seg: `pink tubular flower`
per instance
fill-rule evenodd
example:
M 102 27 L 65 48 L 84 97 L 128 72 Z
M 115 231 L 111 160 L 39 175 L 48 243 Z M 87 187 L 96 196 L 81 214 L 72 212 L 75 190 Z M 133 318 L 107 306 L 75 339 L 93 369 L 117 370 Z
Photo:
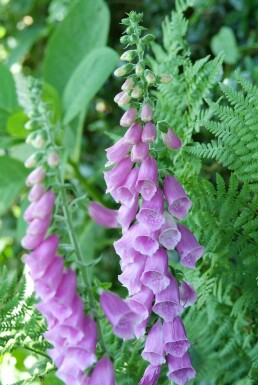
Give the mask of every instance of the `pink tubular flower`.
M 147 143 L 151 143 L 155 141 L 157 133 L 156 132 L 156 127 L 153 122 L 149 122 L 144 125 L 144 126 L 141 138 L 142 142 Z
M 196 301 L 197 299 L 197 295 L 192 285 L 188 282 L 183 280 L 182 282 L 181 280 L 181 284 L 179 287 L 180 300 L 180 304 L 184 307 L 187 307 L 193 305 Z
M 130 145 L 129 145 L 124 142 L 124 138 L 122 138 L 118 141 L 112 146 L 106 149 L 107 157 L 108 161 L 105 166 L 109 166 L 119 162 L 124 159 L 127 155 L 130 149 Z
M 146 227 L 146 229 L 153 232 L 160 229 L 163 224 L 165 221 L 163 214 L 164 206 L 164 199 L 162 191 L 158 188 L 157 190 L 152 198 L 148 201 L 143 200 L 143 202 L 140 210 L 137 216 L 136 217 L 139 222 L 142 226 Z
M 142 254 L 152 257 L 154 253 L 158 250 L 159 246 L 159 244 L 156 238 L 155 234 L 147 234 L 145 229 L 139 227 L 139 234 L 134 238 L 133 243 L 132 245 L 135 250 Z
M 155 160 L 151 157 L 149 156 L 141 165 L 140 167 L 139 174 L 136 186 L 137 189 L 142 196 L 144 200 L 148 201 L 152 199 L 157 190 L 158 178 L 157 164 Z
M 149 103 L 146 103 L 143 107 L 141 111 L 141 118 L 143 122 L 148 122 L 152 120 L 153 115 L 153 111 Z
M 111 324 L 112 324 L 114 333 L 124 340 L 133 338 L 134 334 L 134 329 L 137 324 L 139 320 L 139 316 L 131 310 L 129 306 L 117 295 L 110 292 L 103 292 L 100 297 L 100 304 L 105 315 Z
M 163 328 L 161 322 L 157 322 L 150 330 L 147 337 L 142 355 L 143 358 L 148 361 L 154 366 L 163 365 L 166 361 L 164 356 L 163 343 L 160 342 L 163 341 Z
M 165 351 L 173 356 L 178 357 L 182 357 L 188 349 L 190 347 L 190 343 L 187 339 L 185 329 L 183 323 L 179 317 L 176 317 L 173 321 L 168 323 L 164 322 L 163 326 L 164 338 L 164 349 Z
M 138 210 L 138 203 L 139 199 L 138 194 L 134 197 L 134 199 L 133 203 L 131 207 L 129 207 L 125 205 L 121 205 L 120 209 L 118 211 L 118 223 L 121 225 L 123 233 L 128 230 L 129 227 L 131 223 L 135 218 L 136 214 Z
M 142 286 L 141 290 L 130 298 L 126 300 L 126 301 L 129 306 L 135 313 L 140 315 L 141 316 L 141 320 L 144 320 L 148 318 L 151 312 L 152 303 L 154 298 L 152 291 L 148 288 L 144 286 Z
M 179 243 L 177 244 L 176 248 L 180 256 L 180 262 L 182 265 L 192 269 L 196 268 L 195 267 L 195 265 L 198 259 L 200 259 L 203 254 L 205 250 L 204 249 L 198 242 L 194 236 L 190 231 L 190 230 L 181 224 L 178 224 L 178 230 L 180 231 L 181 235 L 181 239 Z
M 167 133 L 162 133 L 162 138 L 164 143 L 168 148 L 173 149 L 178 149 L 182 147 L 182 141 L 174 132 L 171 128 L 169 128 Z
M 137 193 L 136 190 L 135 185 L 138 177 L 139 169 L 140 168 L 133 168 L 130 172 L 128 176 L 123 185 L 117 188 L 116 191 L 116 196 L 118 201 L 127 206 L 131 207 L 134 203 L 135 197 Z
M 26 185 L 28 186 L 32 186 L 41 182 L 44 180 L 46 173 L 45 169 L 41 166 L 39 166 L 29 174 L 26 180 Z
M 168 209 L 170 213 L 174 216 L 179 219 L 184 219 L 188 212 L 191 207 L 192 203 L 190 199 L 187 197 L 183 188 L 180 184 L 173 176 L 167 175 L 167 176 L 164 181 L 164 192 L 166 199 L 168 203 Z
M 137 110 L 134 108 L 129 108 L 123 115 L 121 118 L 120 123 L 121 126 L 124 127 L 128 127 L 132 125 L 135 122 L 137 114 Z
M 146 369 L 141 380 L 140 379 L 139 385 L 155 385 L 158 381 L 160 374 L 161 366 L 157 366 L 149 365 Z
M 128 129 L 124 136 L 124 143 L 130 145 L 134 145 L 138 143 L 140 141 L 142 133 L 142 127 L 140 123 L 136 122 Z
M 104 357 L 99 361 L 98 361 L 91 375 L 88 385 L 100 385 L 102 380 L 105 379 L 105 385 L 115 385 L 115 377 L 114 368 L 112 363 L 108 357 Z
M 55 197 L 54 193 L 50 190 L 46 192 L 41 196 L 41 197 L 35 204 L 32 213 L 32 217 L 44 220 L 45 219 L 50 215 L 53 209 L 55 202 Z
M 187 352 L 182 356 L 184 357 L 176 357 L 169 354 L 168 355 L 167 359 L 169 371 L 168 376 L 169 380 L 175 382 L 176 385 L 184 385 L 191 379 L 195 377 L 196 373 L 196 372 L 192 366 L 189 354 Z
M 91 202 L 88 207 L 88 211 L 91 218 L 93 220 L 100 225 L 107 228 L 115 228 L 120 227 L 118 221 L 117 222 L 118 211 L 116 210 L 109 209 L 97 202 Z
M 127 288 L 130 295 L 136 294 L 137 293 L 141 290 L 142 284 L 140 280 L 140 278 L 143 272 L 146 260 L 146 256 L 140 254 L 135 257 L 133 262 L 126 265 L 121 275 L 118 276 L 119 281 L 123 284 L 123 286 Z
M 112 169 L 108 171 L 104 172 L 104 177 L 107 185 L 107 189 L 106 193 L 111 192 L 117 188 L 117 187 L 122 186 L 130 172 L 132 168 L 133 164 L 131 161 L 130 157 L 126 157 L 128 158 L 125 158 L 120 162 Z
M 138 143 L 133 146 L 131 153 L 131 160 L 134 162 L 142 162 L 148 157 L 149 151 L 149 145 L 146 143 L 141 142 L 143 141 L 139 141 Z
M 158 251 L 151 257 L 147 258 L 144 269 L 144 271 L 140 279 L 143 284 L 153 291 L 154 295 L 162 291 L 167 288 L 170 283 L 170 279 L 167 275 L 168 269 L 168 257 L 166 252 L 161 246 Z
M 34 202 L 39 200 L 43 194 L 45 189 L 43 184 L 35 184 L 31 189 L 28 198 L 30 202 Z
M 161 292 L 156 294 L 156 298 L 155 303 L 153 307 L 153 311 L 160 316 L 167 322 L 173 322 L 174 318 L 183 312 L 183 308 L 180 304 L 179 299 L 179 290 L 177 282 L 175 278 L 170 274 L 170 284 Z
M 181 238 L 181 234 L 177 228 L 177 226 L 173 216 L 168 213 L 164 212 L 164 222 L 165 222 L 161 228 L 160 234 L 159 237 L 159 241 L 163 246 L 169 250 L 173 250 L 180 240 Z

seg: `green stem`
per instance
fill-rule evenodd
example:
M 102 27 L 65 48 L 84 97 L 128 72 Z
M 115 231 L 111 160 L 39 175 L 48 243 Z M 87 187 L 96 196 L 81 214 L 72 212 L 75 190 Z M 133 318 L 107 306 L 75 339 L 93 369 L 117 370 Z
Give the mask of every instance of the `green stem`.
M 80 172 L 76 163 L 69 159 L 69 163 L 72 167 L 75 175 L 80 182 L 86 192 L 87 192 L 88 196 L 94 200 L 99 202 L 105 205 L 105 203 L 103 199 L 101 194 L 84 178 Z
M 49 361 L 49 356 L 46 354 L 42 352 L 30 347 L 26 345 L 23 345 L 23 348 L 27 350 L 29 350 L 35 353 L 36 354 L 43 356 L 47 358 L 48 358 Z
M 82 277 L 85 285 L 88 292 L 88 296 L 90 307 L 93 311 L 93 314 L 97 324 L 98 330 L 99 342 L 101 347 L 104 352 L 107 350 L 105 344 L 102 329 L 98 317 L 98 313 L 91 284 L 91 280 L 89 274 L 89 270 L 83 266 L 84 262 L 84 258 L 79 244 L 73 224 L 72 216 L 69 209 L 67 202 L 66 189 L 63 187 L 64 183 L 63 178 L 60 167 L 56 167 L 56 177 L 57 181 L 60 186 L 60 195 L 62 203 L 62 208 L 66 223 L 68 233 L 71 244 L 74 250 L 75 255 L 76 259 L 81 265 L 82 273 Z M 55 148 L 55 142 L 54 137 L 51 131 L 51 127 L 47 120 L 46 125 L 50 143 Z

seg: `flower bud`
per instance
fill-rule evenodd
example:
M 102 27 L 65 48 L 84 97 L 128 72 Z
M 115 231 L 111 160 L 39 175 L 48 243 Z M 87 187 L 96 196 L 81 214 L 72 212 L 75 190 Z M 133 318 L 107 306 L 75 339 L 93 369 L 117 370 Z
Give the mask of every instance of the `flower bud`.
M 120 60 L 121 58 L 121 60 L 130 62 L 133 61 L 137 54 L 138 53 L 134 50 L 129 50 L 125 52 L 121 55 Z
M 154 84 L 156 82 L 156 78 L 152 71 L 151 71 L 147 69 L 146 69 L 144 73 L 145 78 L 148 84 Z
M 56 167 L 59 163 L 59 155 L 54 151 L 53 151 L 48 154 L 47 162 L 50 167 Z
M 123 36 L 120 38 L 120 42 L 123 44 L 129 44 L 130 43 L 130 39 L 129 36 Z
M 138 75 L 139 75 L 143 74 L 145 66 L 143 61 L 139 61 L 136 65 L 135 69 L 135 73 Z
M 31 140 L 30 143 L 33 147 L 39 149 L 43 147 L 44 147 L 44 146 L 46 142 L 46 136 L 41 133 L 37 133 Z
M 28 130 L 32 130 L 34 127 L 34 122 L 31 120 L 30 120 L 26 122 L 24 126 L 25 129 Z
M 143 92 L 141 88 L 138 87 L 140 86 L 137 86 L 133 88 L 131 92 L 131 97 L 134 98 L 139 98 L 142 94 Z
M 144 36 L 141 40 L 142 43 L 147 46 L 148 45 L 150 45 L 148 44 L 156 38 L 151 34 L 148 34 Z
M 134 81 L 132 77 L 128 78 L 127 78 L 125 82 L 123 84 L 121 88 L 124 91 L 130 91 L 128 90 L 132 89 L 133 85 L 134 85 Z
M 137 110 L 134 108 L 129 108 L 123 115 L 121 118 L 120 123 L 121 126 L 124 127 L 128 127 L 132 125 L 135 122 L 137 114 Z
M 117 103 L 120 107 L 128 105 L 131 99 L 131 96 L 125 92 L 124 93 L 119 99 Z
M 45 169 L 41 166 L 39 166 L 29 174 L 26 180 L 26 184 L 27 186 L 31 186 L 39 183 L 42 182 L 45 177 L 46 173 Z
M 30 156 L 28 157 L 24 164 L 24 166 L 27 168 L 31 168 L 35 167 L 37 162 L 36 158 L 36 154 L 34 153 Z
M 143 107 L 141 113 L 141 117 L 142 121 L 147 122 L 151 121 L 153 116 L 153 111 L 149 103 L 146 103 Z
M 172 80 L 172 76 L 168 74 L 159 74 L 158 78 L 161 84 L 162 83 L 167 84 L 171 82 Z
M 170 127 L 167 132 L 168 133 L 162 133 L 162 138 L 164 143 L 168 148 L 173 149 L 178 149 L 182 147 L 182 141 L 174 132 Z
M 127 64 L 126 64 L 120 67 L 115 70 L 114 75 L 118 77 L 121 77 L 129 73 L 133 70 L 134 66 L 133 64 L 129 63 Z

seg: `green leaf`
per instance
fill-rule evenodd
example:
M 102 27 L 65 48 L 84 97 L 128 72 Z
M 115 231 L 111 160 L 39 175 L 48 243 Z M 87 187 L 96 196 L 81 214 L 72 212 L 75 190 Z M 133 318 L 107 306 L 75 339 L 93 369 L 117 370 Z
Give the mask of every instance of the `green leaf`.
M 0 131 L 6 130 L 6 125 L 8 117 L 14 113 L 18 105 L 14 80 L 12 75 L 8 68 L 4 65 L 0 63 Z
M 29 133 L 29 131 L 24 128 L 25 123 L 28 121 L 28 118 L 23 111 L 19 111 L 9 117 L 7 123 L 7 132 L 13 136 L 19 138 L 23 138 L 23 139 L 27 137 Z
M 21 190 L 24 186 L 26 176 L 28 172 L 22 163 L 18 161 L 7 156 L 2 156 L 4 157 L 0 157 L 0 170 L 2 171 L 0 174 L 0 215 L 2 215 L 10 206 Z
M 225 53 L 224 54 L 224 61 L 229 64 L 234 64 L 238 61 L 239 57 L 239 53 L 236 40 L 234 33 L 231 28 L 227 27 L 222 27 L 218 33 L 214 36 L 213 37 L 211 41 L 211 48 L 214 54 L 217 55 L 221 52 Z
M 66 112 L 64 119 L 65 124 L 69 123 L 75 116 L 85 109 L 85 107 L 106 81 L 108 77 L 115 67 L 118 59 L 118 56 L 115 51 L 107 47 L 102 47 L 94 50 L 84 58 L 73 73 L 68 82 L 64 92 L 63 101 L 64 108 Z
M 78 64 L 89 52 L 95 48 L 105 46 L 108 34 L 110 17 L 108 8 L 103 0 L 78 0 L 71 8 L 68 14 L 56 30 L 50 40 L 46 50 L 45 59 L 43 63 L 43 76 L 46 81 L 52 85 L 62 94 L 66 84 Z

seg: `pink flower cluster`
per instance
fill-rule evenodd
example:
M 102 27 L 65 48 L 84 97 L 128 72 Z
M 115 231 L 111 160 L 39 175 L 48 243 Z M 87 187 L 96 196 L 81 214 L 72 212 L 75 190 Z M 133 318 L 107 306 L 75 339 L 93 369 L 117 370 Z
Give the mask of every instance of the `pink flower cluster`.
M 41 165 L 28 176 L 26 184 L 32 186 L 29 196 L 30 204 L 24 214 L 24 218 L 29 224 L 26 235 L 22 241 L 22 246 L 33 251 L 25 257 L 25 261 L 29 268 L 31 276 L 34 282 L 36 296 L 39 300 L 36 307 L 43 315 L 47 322 L 48 331 L 43 335 L 54 347 L 48 350 L 48 354 L 53 360 L 58 369 L 56 375 L 67 385 L 99 385 L 101 379 L 105 376 L 107 385 L 115 385 L 113 365 L 107 357 L 103 357 L 96 365 L 90 377 L 86 375 L 84 371 L 97 361 L 95 354 L 97 339 L 97 327 L 95 322 L 90 316 L 85 316 L 83 302 L 77 293 L 76 274 L 70 269 L 64 269 L 64 259 L 58 255 L 59 238 L 54 234 L 45 238 L 52 219 L 52 212 L 55 202 L 55 195 L 51 190 L 46 191 L 42 182 L 45 177 L 45 169 Z
M 151 106 L 147 103 L 143 107 L 136 123 L 138 113 L 136 108 L 129 108 L 121 118 L 120 126 L 129 127 L 123 138 L 106 150 L 108 161 L 106 166 L 115 166 L 110 170 L 103 173 L 107 186 L 107 193 L 110 193 L 116 202 L 122 204 L 118 210 L 107 209 L 95 202 L 90 203 L 89 213 L 96 222 L 107 227 L 122 227 L 123 236 L 114 245 L 116 252 L 120 257 L 121 273 L 118 278 L 128 290 L 129 298 L 124 300 L 109 292 L 102 293 L 100 301 L 103 311 L 113 326 L 114 333 L 124 339 L 139 338 L 144 335 L 152 312 L 160 317 L 148 332 L 142 357 L 150 363 L 139 385 L 154 385 L 158 380 L 161 365 L 167 361 L 169 379 L 179 385 L 183 385 L 196 374 L 187 351 L 190 345 L 182 322 L 179 316 L 187 306 L 195 302 L 196 296 L 194 289 L 188 282 L 182 281 L 180 286 L 169 270 L 167 251 L 176 249 L 179 255 L 181 265 L 192 269 L 204 251 L 188 228 L 175 221 L 184 219 L 192 205 L 183 188 L 174 176 L 166 175 L 161 189 L 159 185 L 157 161 L 149 154 L 149 145 L 155 141 L 157 133 Z M 182 142 L 170 129 L 163 137 L 164 143 L 171 148 L 179 148 Z

